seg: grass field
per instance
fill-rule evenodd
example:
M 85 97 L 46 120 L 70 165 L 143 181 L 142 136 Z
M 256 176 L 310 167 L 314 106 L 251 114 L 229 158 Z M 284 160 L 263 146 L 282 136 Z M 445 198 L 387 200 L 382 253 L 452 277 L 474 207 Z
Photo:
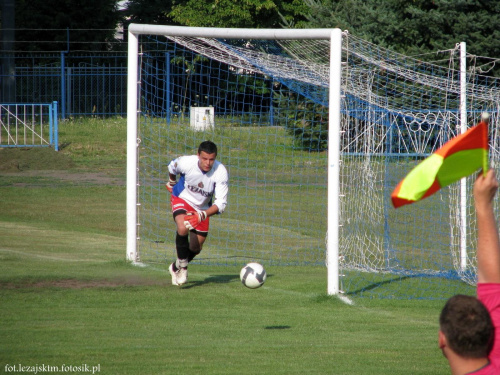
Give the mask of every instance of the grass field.
M 239 281 L 239 268 L 194 265 L 190 268 L 189 281 L 183 288 L 171 286 L 166 263 L 137 267 L 125 262 L 125 119 L 97 120 L 68 120 L 60 124 L 61 151 L 57 153 L 49 149 L 0 149 L 0 373 L 25 372 L 53 373 L 47 366 L 58 367 L 60 373 L 98 372 L 104 374 L 448 374 L 447 364 L 437 346 L 437 318 L 444 301 L 355 299 L 351 305 L 326 294 L 326 269 L 322 267 L 269 267 L 267 283 L 256 291 L 244 288 Z

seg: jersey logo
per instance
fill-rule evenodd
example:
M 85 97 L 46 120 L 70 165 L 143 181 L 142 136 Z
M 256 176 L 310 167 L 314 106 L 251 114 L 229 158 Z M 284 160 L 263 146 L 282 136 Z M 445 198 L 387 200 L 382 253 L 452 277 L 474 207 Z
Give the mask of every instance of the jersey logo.
M 212 196 L 213 194 L 213 192 L 208 192 L 196 186 L 191 185 L 187 185 L 187 187 L 191 192 L 199 194 L 207 198 Z
M 202 182 L 199 182 L 198 187 L 202 189 L 204 188 L 204 186 Z

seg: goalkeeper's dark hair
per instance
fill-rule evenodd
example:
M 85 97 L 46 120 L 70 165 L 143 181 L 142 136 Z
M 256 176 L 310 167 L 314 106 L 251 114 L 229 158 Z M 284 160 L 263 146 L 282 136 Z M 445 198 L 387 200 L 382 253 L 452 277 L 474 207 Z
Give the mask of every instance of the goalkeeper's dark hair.
M 207 140 L 208 141 L 203 141 L 199 146 L 198 151 L 198 153 L 199 155 L 202 151 L 207 153 L 208 154 L 216 154 L 217 156 L 217 147 L 215 143 L 211 141 Z
M 448 300 L 441 313 L 439 322 L 441 330 L 447 338 L 448 344 L 453 351 L 462 357 L 467 358 L 478 358 L 487 357 L 492 348 L 495 331 L 489 312 L 483 304 L 475 297 L 463 295 L 456 295 Z

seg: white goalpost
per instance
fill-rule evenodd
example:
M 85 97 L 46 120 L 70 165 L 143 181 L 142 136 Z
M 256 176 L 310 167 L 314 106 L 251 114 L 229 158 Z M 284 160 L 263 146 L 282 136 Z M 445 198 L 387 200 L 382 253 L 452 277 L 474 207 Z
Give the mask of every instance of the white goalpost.
M 465 66 L 467 58 L 464 42 L 447 51 L 440 51 L 434 63 L 402 55 L 368 42 L 339 29 L 230 29 L 130 24 L 128 35 L 127 170 L 127 259 L 131 262 L 168 264 L 175 256 L 174 239 L 175 228 L 170 212 L 169 195 L 165 187 L 168 163 L 176 157 L 195 153 L 199 142 L 210 139 L 218 145 L 218 157 L 228 169 L 230 189 L 227 210 L 211 220 L 210 237 L 194 263 L 215 265 L 241 265 L 253 261 L 272 266 L 326 266 L 327 294 L 389 298 L 444 298 L 461 292 L 476 280 L 474 209 L 470 198 L 472 182 L 463 180 L 418 203 L 394 210 L 390 202 L 390 194 L 399 181 L 419 162 L 452 138 L 477 123 L 482 112 L 490 112 L 490 160 L 495 163 L 499 158 L 498 113 L 500 105 L 500 80 L 480 75 L 481 70 Z
M 330 135 L 328 139 L 328 236 L 327 251 L 328 277 L 328 294 L 334 295 L 339 293 L 338 237 L 339 215 L 339 175 L 340 99 L 342 35 L 340 29 L 235 29 L 213 28 L 193 28 L 185 27 L 130 24 L 128 34 L 128 84 L 127 117 L 127 259 L 133 262 L 138 261 L 137 242 L 138 238 L 137 231 L 138 224 L 137 215 L 137 188 L 138 184 L 137 175 L 137 149 L 139 145 L 137 133 L 138 105 L 139 68 L 138 63 L 138 35 L 157 35 L 175 37 L 193 37 L 243 39 L 287 39 L 298 40 L 317 39 L 330 40 L 331 46 L 330 64 L 329 97 L 330 106 L 329 117 Z

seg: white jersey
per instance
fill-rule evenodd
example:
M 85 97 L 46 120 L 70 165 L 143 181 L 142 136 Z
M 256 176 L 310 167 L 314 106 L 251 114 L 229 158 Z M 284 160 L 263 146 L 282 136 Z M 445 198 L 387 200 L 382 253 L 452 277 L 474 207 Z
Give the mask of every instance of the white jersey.
M 215 160 L 212 168 L 209 172 L 205 172 L 200 169 L 198 163 L 199 159 L 197 155 L 183 156 L 174 159 L 168 166 L 169 173 L 180 176 L 179 180 L 173 189 L 173 195 L 183 199 L 193 207 L 198 210 L 206 210 L 212 205 L 217 205 L 220 214 L 223 212 L 227 204 L 228 186 L 228 173 L 223 164 Z

